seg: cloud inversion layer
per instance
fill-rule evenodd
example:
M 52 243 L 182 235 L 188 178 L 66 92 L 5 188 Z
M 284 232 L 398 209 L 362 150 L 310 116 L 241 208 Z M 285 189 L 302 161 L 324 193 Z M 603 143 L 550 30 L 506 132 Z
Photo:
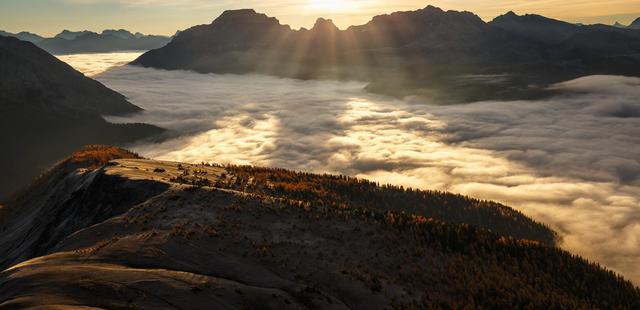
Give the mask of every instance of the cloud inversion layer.
M 506 203 L 551 226 L 562 234 L 564 247 L 616 270 L 638 283 L 640 272 L 636 267 L 640 262 L 640 125 L 640 79 L 604 76 L 587 77 L 554 86 L 575 93 L 543 101 L 483 102 L 450 106 L 433 106 L 419 99 L 396 100 L 364 93 L 361 83 L 300 81 L 260 76 L 204 75 L 181 71 L 163 71 L 133 67 L 121 67 L 97 76 L 106 85 L 124 94 L 147 111 L 132 118 L 111 120 L 148 122 L 180 132 L 184 135 L 164 143 L 134 146 L 134 150 L 152 158 L 193 162 L 210 161 L 271 166 L 316 172 L 342 173 L 380 181 L 428 189 L 442 189 Z

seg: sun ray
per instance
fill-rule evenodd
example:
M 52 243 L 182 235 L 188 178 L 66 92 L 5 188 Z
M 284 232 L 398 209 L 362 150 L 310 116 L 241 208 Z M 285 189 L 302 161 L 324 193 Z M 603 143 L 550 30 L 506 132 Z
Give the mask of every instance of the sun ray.
M 311 0 L 309 4 L 310 8 L 315 10 L 338 11 L 349 9 L 350 5 L 349 1 L 345 0 Z

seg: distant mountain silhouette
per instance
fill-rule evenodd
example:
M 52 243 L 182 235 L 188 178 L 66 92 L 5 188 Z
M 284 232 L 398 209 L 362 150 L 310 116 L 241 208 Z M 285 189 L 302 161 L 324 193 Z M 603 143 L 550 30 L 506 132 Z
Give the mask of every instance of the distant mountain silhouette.
M 20 32 L 16 34 L 11 33 L 0 30 L 0 36 L 15 37 L 21 40 L 30 42 L 35 43 L 42 41 L 44 38 L 36 34 L 28 32 Z
M 91 31 L 75 31 L 65 30 L 58 34 L 52 38 L 45 38 L 36 34 L 26 32 L 22 32 L 15 34 L 0 30 L 0 36 L 15 37 L 21 40 L 31 42 L 43 49 L 53 54 L 95 53 L 102 53 L 131 50 L 149 50 L 162 47 L 170 41 L 171 37 L 166 36 L 146 35 L 139 32 L 134 34 L 127 30 L 122 29 L 116 30 L 108 29 L 99 34 Z
M 101 52 L 110 52 L 128 50 L 148 50 L 161 47 L 169 42 L 171 38 L 163 36 L 145 35 L 139 33 L 133 34 L 126 30 L 121 29 L 119 30 L 105 30 L 100 34 L 88 31 L 74 32 L 66 30 L 52 38 L 45 39 L 37 43 L 38 46 L 54 54 L 92 53 Z
M 539 89 L 551 83 L 590 74 L 615 74 L 640 75 L 640 33 L 603 25 L 581 26 L 534 15 L 517 16 L 513 11 L 487 23 L 471 12 L 446 11 L 430 6 L 424 9 L 374 17 L 369 23 L 339 31 L 329 20 L 319 19 L 313 29 L 294 30 L 275 19 L 251 10 L 226 11 L 211 24 L 196 26 L 182 32 L 163 48 L 148 52 L 132 63 L 142 66 L 169 69 L 185 69 L 199 72 L 230 73 L 256 72 L 288 77 L 307 79 L 327 78 L 336 79 L 357 79 L 371 82 L 368 90 L 401 96 L 423 92 L 440 93 L 441 97 L 456 101 L 504 98 L 529 98 L 545 94 Z M 505 82 L 495 83 L 491 78 L 497 75 Z M 483 76 L 487 79 L 466 79 L 467 76 Z M 540 85 L 537 90 L 531 85 Z
M 74 40 L 83 35 L 88 34 L 96 34 L 95 32 L 87 31 L 71 31 L 64 29 L 61 33 L 57 34 L 54 38 L 61 39 L 70 40 Z
M 90 143 L 110 143 L 123 144 L 160 133 L 162 129 L 147 125 L 118 125 L 107 123 L 100 115 L 121 115 L 141 111 L 140 108 L 128 102 L 125 97 L 109 89 L 98 82 L 88 78 L 34 45 L 14 38 L 0 37 L 0 133 L 0 144 L 2 148 L 0 155 L 0 201 L 7 198 L 8 194 L 29 182 L 35 176 L 71 150 Z
M 628 27 L 628 28 L 633 29 L 640 29 L 640 18 L 638 18 L 632 22 Z
M 138 33 L 137 32 L 138 36 L 135 35 L 128 31 L 123 29 L 117 30 L 107 29 L 109 30 L 105 30 L 100 34 L 105 35 L 109 35 L 117 37 L 123 39 L 131 39 L 143 36 L 142 34 Z
M 617 21 L 613 24 L 614 27 L 619 28 L 625 28 L 628 27 L 624 25 Z

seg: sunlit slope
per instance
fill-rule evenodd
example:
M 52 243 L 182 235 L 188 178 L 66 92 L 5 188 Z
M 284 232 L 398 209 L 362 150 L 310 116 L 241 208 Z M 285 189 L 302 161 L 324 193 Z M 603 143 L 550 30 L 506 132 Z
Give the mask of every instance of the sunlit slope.
M 0 273 L 0 307 L 62 306 L 87 306 L 105 308 L 176 308 L 207 309 L 212 307 L 281 309 L 286 308 L 401 308 L 456 307 L 531 307 L 555 306 L 565 308 L 634 308 L 640 301 L 640 292 L 620 277 L 561 250 L 535 242 L 505 237 L 471 225 L 450 223 L 399 211 L 413 194 L 340 177 L 299 174 L 283 170 L 184 164 L 141 159 L 134 154 L 114 148 L 93 147 L 74 155 L 56 167 L 2 215 L 2 230 L 10 232 L 0 238 L 5 257 L 21 257 L 3 265 L 18 264 Z M 423 209 L 437 209 L 473 200 L 440 193 L 422 193 L 435 199 Z M 362 195 L 373 195 L 384 202 L 385 195 L 393 195 L 397 202 L 378 206 Z M 477 201 L 477 206 L 510 214 L 509 208 Z M 503 216 L 502 222 L 514 221 L 510 216 Z M 23 248 L 24 241 L 38 240 Z M 15 229 L 22 226 L 35 227 L 30 230 Z

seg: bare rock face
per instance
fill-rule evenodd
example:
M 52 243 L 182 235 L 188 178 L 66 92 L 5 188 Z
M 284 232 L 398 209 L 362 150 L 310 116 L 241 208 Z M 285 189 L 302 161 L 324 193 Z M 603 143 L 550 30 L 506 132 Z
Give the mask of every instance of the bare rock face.
M 6 268 L 0 274 L 0 308 L 69 307 L 162 309 L 186 308 L 193 309 L 229 308 L 234 309 L 361 309 L 457 307 L 490 308 L 535 307 L 587 308 L 594 307 L 632 308 L 640 305 L 640 291 L 616 275 L 549 245 L 496 234 L 472 225 L 448 223 L 414 213 L 399 212 L 403 205 L 387 204 L 387 200 L 400 201 L 413 193 L 391 188 L 377 188 L 365 181 L 338 176 L 320 176 L 273 169 L 202 164 L 196 165 L 146 160 L 120 149 L 96 146 L 75 154 L 54 168 L 18 200 L 0 215 L 2 262 Z M 425 209 L 464 204 L 459 198 L 441 193 L 418 192 L 418 196 L 435 198 Z M 367 207 L 360 204 L 360 193 L 368 188 L 380 194 Z M 500 209 L 508 222 L 513 216 L 508 209 Z M 481 209 L 499 208 L 487 203 L 477 207 Z

